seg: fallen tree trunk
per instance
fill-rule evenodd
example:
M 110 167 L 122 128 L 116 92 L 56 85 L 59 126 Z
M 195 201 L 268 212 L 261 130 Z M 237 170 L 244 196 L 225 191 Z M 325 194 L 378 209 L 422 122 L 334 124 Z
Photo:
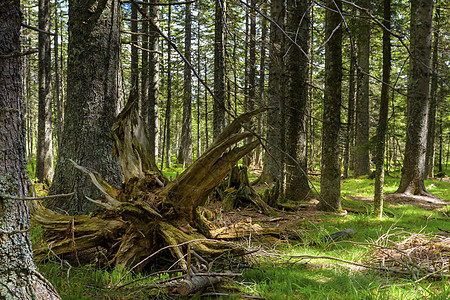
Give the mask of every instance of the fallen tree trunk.
M 88 199 L 104 210 L 90 216 L 83 215 L 75 216 L 66 216 L 41 207 L 35 209 L 33 220 L 43 228 L 48 247 L 35 250 L 36 259 L 41 259 L 50 253 L 58 255 L 72 255 L 99 246 L 107 249 L 108 263 L 128 267 L 138 266 L 138 270 L 143 268 L 149 261 L 145 259 L 166 245 L 182 245 L 189 241 L 196 240 L 189 247 L 203 257 L 216 257 L 224 253 L 232 253 L 241 255 L 245 252 L 243 248 L 226 242 L 206 240 L 211 234 L 205 226 L 201 226 L 196 222 L 197 208 L 205 203 L 209 193 L 223 180 L 237 161 L 256 147 L 259 142 L 253 142 L 240 147 L 235 145 L 250 136 L 250 133 L 242 132 L 242 125 L 250 121 L 253 116 L 265 110 L 261 109 L 241 115 L 232 122 L 201 157 L 172 182 L 168 181 L 157 168 L 140 118 L 133 106 L 136 102 L 130 100 L 113 125 L 114 151 L 120 160 L 125 182 L 121 189 L 111 186 L 94 171 L 72 162 L 78 170 L 86 174 L 102 193 L 103 197 L 99 199 Z M 187 264 L 185 258 L 186 246 L 177 246 L 169 248 L 171 253 L 184 268 Z

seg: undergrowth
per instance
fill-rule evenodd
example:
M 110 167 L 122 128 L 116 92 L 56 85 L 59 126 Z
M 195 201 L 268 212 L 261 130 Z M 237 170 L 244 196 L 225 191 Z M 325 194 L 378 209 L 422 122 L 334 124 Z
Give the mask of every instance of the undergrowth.
M 450 229 L 450 209 L 429 211 L 412 205 L 385 203 L 385 215 L 380 219 L 370 216 L 373 209 L 371 201 L 362 201 L 352 197 L 372 197 L 374 180 L 363 177 L 356 179 L 345 179 L 342 183 L 342 206 L 350 212 L 345 216 L 324 214 L 311 219 L 305 219 L 301 226 L 297 231 L 299 238 L 271 249 L 280 256 L 261 255 L 256 258 L 256 262 L 251 268 L 244 271 L 241 288 L 254 294 L 255 289 L 264 299 L 450 299 L 450 286 L 447 280 L 425 280 L 416 284 L 412 278 L 389 273 L 363 269 L 354 269 L 326 259 L 300 259 L 294 257 L 299 255 L 322 256 L 330 256 L 351 261 L 369 262 L 372 254 L 371 248 L 346 242 L 328 243 L 322 241 L 323 236 L 349 228 L 355 228 L 355 233 L 351 236 L 350 241 L 365 243 L 373 243 L 382 235 L 389 231 L 399 233 L 392 238 L 400 240 L 410 233 L 420 233 L 429 234 Z M 106 269 L 93 266 L 70 266 L 53 258 L 53 261 L 39 264 L 39 269 L 58 291 L 63 299 L 147 299 L 145 293 L 139 292 L 135 294 L 125 293 L 111 289 L 127 271 L 123 269 Z M 426 180 L 425 185 L 430 192 L 446 201 L 450 201 L 450 183 L 437 180 Z M 144 279 L 145 273 L 136 274 L 130 273 L 122 280 L 121 285 L 140 278 L 139 285 L 161 279 L 161 275 Z M 394 192 L 398 186 L 400 177 L 386 176 L 385 193 Z M 165 176 L 172 179 L 182 172 L 182 167 L 174 163 L 171 168 L 163 170 Z M 31 233 L 34 246 L 42 246 L 42 234 L 40 228 L 34 228 Z M 320 190 L 319 181 L 313 181 L 316 188 Z M 45 192 L 45 188 L 40 187 L 39 191 Z M 160 299 L 166 299 L 165 295 L 160 295 Z

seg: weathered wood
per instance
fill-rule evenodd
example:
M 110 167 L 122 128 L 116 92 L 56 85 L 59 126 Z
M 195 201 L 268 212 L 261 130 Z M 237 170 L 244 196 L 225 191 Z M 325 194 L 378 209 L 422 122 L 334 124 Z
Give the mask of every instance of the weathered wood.
M 179 260 L 181 266 L 187 270 L 187 264 L 184 257 L 184 243 L 194 240 L 198 240 L 190 244 L 191 249 L 203 257 L 216 257 L 226 253 L 241 255 L 245 253 L 244 249 L 228 242 L 206 239 L 205 235 L 211 237 L 210 230 L 216 228 L 206 226 L 200 230 L 206 235 L 197 232 L 198 223 L 194 221 L 198 207 L 204 203 L 209 192 L 224 179 L 235 163 L 258 145 L 258 141 L 239 147 L 234 146 L 252 134 L 242 132 L 242 124 L 263 109 L 248 113 L 240 116 L 226 128 L 224 132 L 200 158 L 172 182 L 166 185 L 167 180 L 156 167 L 146 134 L 137 111 L 133 108 L 134 102 L 131 98 L 113 125 L 114 150 L 120 161 L 125 180 L 121 190 L 111 186 L 96 172 L 72 162 L 76 168 L 88 176 L 102 194 L 101 199 L 88 199 L 103 210 L 91 216 L 82 215 L 76 216 L 65 216 L 39 206 L 34 206 L 34 221 L 44 229 L 44 236 L 47 240 L 48 246 L 36 250 L 36 258 L 41 259 L 46 256 L 50 247 L 52 254 L 65 255 L 91 249 L 98 246 L 108 249 L 108 263 L 128 267 L 136 266 L 138 271 L 151 261 L 144 260 L 165 245 L 178 245 L 169 249 L 173 256 Z
M 177 288 L 177 292 L 182 296 L 184 297 L 201 290 L 207 287 L 212 286 L 218 283 L 224 279 L 220 277 L 210 276 L 195 276 L 190 279 L 186 279 L 179 283 Z

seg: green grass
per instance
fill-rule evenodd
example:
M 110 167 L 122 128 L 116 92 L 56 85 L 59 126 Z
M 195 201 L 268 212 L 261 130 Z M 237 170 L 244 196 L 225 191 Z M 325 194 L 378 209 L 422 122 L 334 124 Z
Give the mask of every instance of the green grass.
M 450 286 L 447 281 L 424 281 L 416 285 L 410 278 L 397 277 L 393 274 L 379 273 L 372 271 L 352 271 L 343 267 L 311 268 L 295 259 L 261 257 L 253 268 L 245 271 L 242 281 L 249 291 L 258 290 L 265 299 L 450 299 Z M 373 209 L 371 201 L 360 201 L 349 196 L 373 198 L 374 180 L 364 177 L 356 179 L 346 179 L 341 182 L 342 207 L 359 213 L 350 212 L 345 216 L 325 214 L 304 220 L 297 230 L 299 241 L 295 240 L 277 247 L 275 251 L 280 254 L 294 255 L 330 256 L 353 261 L 366 261 L 370 258 L 371 250 L 349 243 L 328 244 L 323 242 L 313 246 L 304 243 L 313 241 L 318 242 L 325 235 L 352 227 L 356 230 L 351 240 L 357 242 L 372 242 L 389 230 L 397 235 L 391 238 L 401 240 L 410 233 L 430 233 L 437 232 L 441 229 L 450 230 L 450 209 L 431 211 L 408 205 L 385 203 L 385 216 L 380 219 L 370 216 Z M 69 273 L 67 267 L 62 268 L 59 261 L 39 265 L 40 270 L 54 285 L 63 299 L 147 299 L 144 293 L 139 293 L 130 298 L 129 295 L 116 292 L 108 288 L 117 283 L 126 270 L 121 269 L 98 269 L 93 266 L 73 267 Z M 425 185 L 430 192 L 446 201 L 450 201 L 450 183 L 437 180 L 426 180 Z M 400 179 L 399 173 L 385 178 L 385 193 L 391 193 L 397 189 Z M 174 160 L 171 168 L 163 170 L 164 175 L 173 179 L 184 170 Z M 34 246 L 42 244 L 42 231 L 36 227 L 31 233 Z M 122 283 L 141 278 L 146 274 L 129 274 Z M 331 260 L 310 260 L 309 264 L 326 263 L 333 263 Z M 148 278 L 139 283 L 151 282 L 158 278 Z M 314 184 L 320 192 L 320 183 L 316 179 Z M 40 193 L 45 193 L 44 187 L 39 187 Z

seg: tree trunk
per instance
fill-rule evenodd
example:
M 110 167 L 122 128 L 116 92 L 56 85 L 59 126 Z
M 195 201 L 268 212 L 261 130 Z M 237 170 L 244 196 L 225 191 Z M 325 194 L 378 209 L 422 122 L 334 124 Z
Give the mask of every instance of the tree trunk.
M 344 155 L 343 175 L 344 179 L 349 177 L 349 169 L 355 170 L 350 163 L 351 150 L 353 147 L 354 136 L 355 104 L 355 99 L 356 95 L 355 91 L 356 63 L 356 50 L 352 44 L 350 58 L 349 80 L 348 103 L 347 119 L 346 136 Z M 351 27 L 355 23 L 352 18 L 349 22 Z
M 256 11 L 255 13 L 256 5 L 256 0 L 251 0 L 250 5 L 250 25 L 249 36 L 248 59 L 248 94 L 246 106 L 245 111 L 249 112 L 255 110 L 255 102 L 256 88 L 255 84 L 256 72 Z M 249 166 L 253 165 L 254 157 L 254 153 L 249 153 L 244 159 L 244 165 Z M 245 143 L 251 143 L 254 137 L 250 137 Z M 253 124 L 250 124 L 250 127 L 253 128 Z
M 148 75 L 149 81 L 148 98 L 146 102 L 143 102 L 145 108 L 144 110 L 145 114 L 146 126 L 150 141 L 150 146 L 155 156 L 155 162 L 157 162 L 159 151 L 158 143 L 159 139 L 159 134 L 158 130 L 159 126 L 159 57 L 159 33 L 150 25 L 149 32 L 149 54 Z M 149 15 L 152 19 L 154 24 L 158 25 L 158 6 L 154 5 L 149 5 Z M 154 3 L 158 0 L 149 0 L 150 3 Z
M 0 62 L 0 118 L 0 129 L 2 133 L 0 137 L 0 148 L 2 152 L 0 159 L 0 299 L 60 299 L 57 293 L 38 271 L 34 262 L 29 232 L 30 226 L 29 202 L 13 198 L 27 196 L 31 183 L 28 177 L 25 162 L 25 136 L 24 105 L 22 95 L 20 44 L 21 15 L 19 2 L 8 2 L 0 6 Z M 10 56 L 5 58 L 1 56 Z
M 325 37 L 328 41 L 325 46 L 325 91 L 323 108 L 322 147 L 321 174 L 321 185 L 320 202 L 317 209 L 328 211 L 341 211 L 340 182 L 341 176 L 339 158 L 340 149 L 339 144 L 340 119 L 341 99 L 342 65 L 342 32 L 341 17 L 339 12 L 327 10 L 326 12 Z M 327 7 L 341 11 L 342 5 L 342 1 L 327 0 Z
M 168 42 L 167 56 L 168 56 L 167 61 L 167 96 L 164 129 L 165 132 L 163 141 L 163 154 L 165 150 L 165 153 L 166 167 L 170 169 L 171 163 L 171 127 L 170 129 L 171 122 L 172 88 L 172 71 L 171 50 L 171 46 Z M 171 22 L 172 6 L 169 6 L 168 11 L 168 33 L 167 35 L 170 40 L 171 38 Z M 162 156 L 162 161 L 164 160 L 164 156 Z M 165 149 L 164 148 L 165 144 Z
M 54 83 L 55 93 L 56 117 L 57 123 L 56 121 L 57 130 L 56 128 L 57 134 L 57 141 L 58 151 L 61 147 L 62 139 L 63 124 L 62 107 L 62 100 L 60 96 L 60 89 L 61 85 L 60 78 L 59 53 L 59 20 L 60 16 L 58 10 L 59 6 L 58 4 L 58 0 L 55 0 L 55 15 L 57 16 L 55 19 L 55 27 L 54 46 L 55 78 Z
M 267 104 L 271 108 L 267 113 L 267 117 L 266 150 L 264 160 L 263 172 L 261 176 L 261 182 L 266 182 L 271 183 L 280 178 L 282 169 L 280 162 L 282 157 L 281 146 L 281 131 L 282 123 L 281 108 L 284 102 L 283 90 L 282 86 L 283 82 L 284 65 L 283 60 L 284 50 L 283 52 L 284 38 L 283 33 L 280 28 L 284 28 L 285 8 L 284 1 L 278 0 L 273 0 L 271 6 L 271 19 L 281 27 L 279 28 L 273 23 L 270 24 L 269 69 L 268 95 Z
M 225 127 L 225 99 L 226 95 L 225 74 L 225 26 L 224 21 L 226 17 L 226 0 L 215 0 L 215 33 L 214 56 L 214 91 L 213 114 L 213 134 L 214 138 L 217 138 Z
M 374 204 L 374 215 L 378 217 L 382 217 L 383 211 L 383 197 L 384 175 L 385 144 L 388 121 L 389 97 L 390 72 L 391 66 L 391 53 L 390 32 L 387 31 L 391 28 L 391 0 L 384 0 L 383 20 L 383 24 L 386 29 L 383 30 L 383 83 L 381 93 L 379 119 L 377 129 L 376 141 L 375 166 L 376 164 L 375 177 Z
M 142 45 L 141 54 L 141 67 L 139 71 L 140 75 L 141 82 L 140 87 L 141 91 L 140 93 L 141 105 L 140 105 L 143 115 L 147 116 L 148 102 L 148 97 L 149 83 L 148 78 L 149 72 L 148 68 L 149 62 L 149 53 L 147 49 L 149 48 L 149 21 L 145 20 L 142 20 L 141 29 L 141 47 Z M 148 5 L 144 4 L 143 9 L 148 13 Z M 144 3 L 148 3 L 148 0 L 144 0 Z
M 53 175 L 53 170 L 52 115 L 51 73 L 51 58 L 50 35 L 43 32 L 39 32 L 39 84 L 38 127 L 37 158 L 36 156 L 36 176 L 40 182 L 44 182 L 48 184 L 52 181 Z M 39 0 L 39 29 L 48 32 L 50 31 L 50 0 Z
M 438 81 L 438 60 L 439 32 L 440 6 L 437 6 L 435 13 L 434 38 L 433 52 L 432 67 L 432 72 L 430 92 L 429 114 L 427 134 L 427 141 L 426 154 L 425 169 L 426 167 L 425 175 L 430 177 L 434 177 L 435 144 L 436 126 L 437 99 Z
M 286 8 L 287 15 L 286 26 L 286 31 L 299 46 L 288 43 L 287 49 L 286 74 L 287 87 L 286 108 L 286 162 L 286 181 L 284 191 L 284 195 L 287 199 L 296 200 L 303 200 L 307 198 L 310 192 L 307 175 L 306 138 L 306 109 L 308 93 L 308 87 L 307 83 L 308 77 L 308 55 L 309 24 L 308 1 L 288 0 Z
M 266 51 L 267 43 L 266 39 L 267 33 L 267 21 L 265 18 L 261 18 L 261 48 L 260 61 L 259 80 L 258 106 L 262 107 L 266 105 L 266 92 L 265 90 L 266 84 L 265 80 L 266 76 Z M 255 150 L 255 168 L 261 169 L 263 165 L 263 146 L 258 146 Z M 257 132 L 260 136 L 264 136 L 264 119 L 260 114 L 257 118 Z M 267 10 L 266 6 L 263 6 L 262 11 L 263 15 L 267 15 Z
M 183 167 L 189 166 L 192 161 L 192 90 L 192 79 L 191 70 L 189 65 L 191 61 L 191 4 L 186 4 L 185 23 L 185 57 L 189 63 L 185 63 L 184 68 L 184 79 L 183 102 L 183 116 L 182 125 L 181 142 L 178 154 L 178 163 L 183 165 Z
M 131 85 L 130 90 L 131 93 L 135 94 L 137 100 L 139 97 L 139 66 L 138 47 L 137 49 L 138 43 L 138 20 L 137 22 L 138 17 L 138 13 L 136 5 L 131 5 L 131 31 L 132 33 L 130 38 L 131 46 L 131 57 L 130 70 L 131 76 L 130 81 Z
M 120 39 L 120 22 L 121 18 L 120 5 L 118 0 L 97 1 L 95 5 L 86 0 L 77 0 L 69 2 L 69 39 L 67 100 L 65 106 L 65 119 L 62 145 L 59 151 L 54 181 L 50 189 L 51 194 L 62 194 L 74 191 L 75 195 L 71 201 L 55 199 L 46 203 L 51 207 L 57 207 L 72 214 L 86 212 L 94 209 L 95 205 L 86 200 L 85 196 L 96 199 L 99 194 L 96 188 L 81 174 L 74 168 L 69 159 L 73 160 L 80 164 L 96 169 L 106 180 L 115 185 L 122 184 L 119 165 L 112 155 L 112 143 L 109 133 L 116 115 L 118 99 Z M 86 10 L 87 6 L 96 8 L 92 11 Z
M 362 11 L 360 15 L 357 38 L 358 45 L 358 61 L 359 65 L 358 72 L 358 89 L 356 101 L 356 125 L 355 156 L 354 163 L 355 161 L 354 172 L 355 176 L 368 175 L 370 171 L 369 150 L 369 76 L 368 77 L 370 61 L 370 21 Z M 364 8 L 369 9 L 371 1 L 365 0 L 360 5 Z
M 412 59 L 410 63 L 410 76 L 408 82 L 408 123 L 406 137 L 406 142 L 401 181 L 397 193 L 413 194 L 418 195 L 429 195 L 424 186 L 427 125 L 428 113 L 430 68 L 431 52 L 431 37 L 433 0 L 421 0 L 411 2 L 411 44 Z

